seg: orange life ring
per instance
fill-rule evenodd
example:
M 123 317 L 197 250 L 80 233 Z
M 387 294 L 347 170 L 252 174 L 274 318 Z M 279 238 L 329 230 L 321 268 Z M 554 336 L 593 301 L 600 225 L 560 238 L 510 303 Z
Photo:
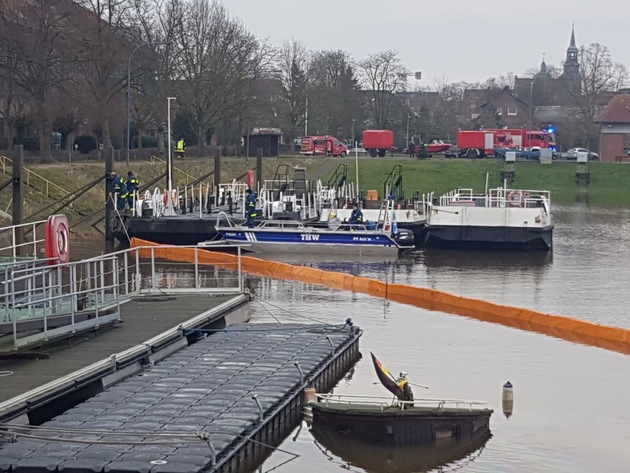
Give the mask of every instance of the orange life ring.
M 522 207 L 523 203 L 523 193 L 520 191 L 512 191 L 507 195 L 507 200 L 510 206 L 515 207 Z
M 66 264 L 70 262 L 69 224 L 67 216 L 60 214 L 54 215 L 48 217 L 45 229 L 45 256 L 49 265 Z

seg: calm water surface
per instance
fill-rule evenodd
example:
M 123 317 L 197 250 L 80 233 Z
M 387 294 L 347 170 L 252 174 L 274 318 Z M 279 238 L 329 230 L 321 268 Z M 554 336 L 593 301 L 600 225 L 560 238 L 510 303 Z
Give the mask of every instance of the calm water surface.
M 415 396 L 484 399 L 495 411 L 491 419 L 492 438 L 476 453 L 443 467 L 440 471 L 506 472 L 630 472 L 630 356 L 497 325 L 377 299 L 366 295 L 332 290 L 313 285 L 262 278 L 253 280 L 257 299 L 252 305 L 254 323 L 271 321 L 271 314 L 285 321 L 321 321 L 341 324 L 348 316 L 365 331 L 360 344 L 364 357 L 337 387 L 335 393 L 388 395 L 377 381 L 368 355 L 371 350 L 393 371 L 407 370 L 412 381 L 430 386 L 428 392 L 415 387 Z M 602 324 L 630 327 L 627 299 L 630 283 L 630 211 L 597 209 L 577 205 L 555 208 L 554 253 L 540 254 L 443 251 L 427 251 L 389 261 L 376 259 L 348 262 L 307 257 L 293 262 L 401 283 L 426 286 L 462 295 L 580 318 Z M 280 446 L 300 456 L 293 461 L 287 453 L 275 452 L 263 465 L 260 471 L 292 472 L 365 471 L 415 471 L 395 468 L 396 452 L 392 454 L 392 468 L 384 470 L 367 467 L 359 462 L 352 464 L 315 441 L 305 424 Z M 514 414 L 508 419 L 501 413 L 501 387 L 508 379 L 514 384 Z

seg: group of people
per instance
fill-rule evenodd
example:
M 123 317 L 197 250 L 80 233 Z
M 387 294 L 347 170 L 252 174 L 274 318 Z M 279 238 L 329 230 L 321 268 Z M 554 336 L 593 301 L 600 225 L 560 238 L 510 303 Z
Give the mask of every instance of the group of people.
M 126 207 L 133 208 L 134 196 L 139 189 L 139 181 L 132 171 L 127 172 L 128 177 L 126 181 L 122 176 L 116 174 L 113 170 L 108 174 L 108 178 L 112 180 L 111 191 L 111 195 L 116 195 L 116 204 L 118 210 L 125 210 Z

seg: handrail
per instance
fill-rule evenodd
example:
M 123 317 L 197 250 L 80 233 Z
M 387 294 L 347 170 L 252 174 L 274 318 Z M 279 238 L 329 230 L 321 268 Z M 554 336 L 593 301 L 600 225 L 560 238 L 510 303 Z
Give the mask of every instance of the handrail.
M 46 219 L 38 221 L 27 223 L 4 227 L 0 228 L 0 236 L 6 232 L 11 232 L 11 242 L 10 246 L 0 248 L 0 252 L 11 249 L 14 262 L 18 256 L 18 248 L 32 246 L 33 253 L 32 256 L 37 256 L 37 244 L 45 241 L 45 238 L 37 239 L 36 234 L 37 227 L 45 223 Z M 20 243 L 17 242 L 18 229 L 29 228 L 30 232 L 33 236 L 33 240 Z
M 46 196 L 50 198 L 49 191 L 51 186 L 62 192 L 64 195 L 69 195 L 71 192 L 58 185 L 46 178 L 24 166 L 23 169 L 26 173 L 26 185 L 30 187 L 30 175 L 40 179 L 45 182 L 46 186 Z M 12 159 L 6 156 L 0 156 L 0 164 L 2 168 L 2 172 L 8 175 L 6 168 L 7 166 L 7 161 L 13 163 Z
M 193 181 L 197 179 L 196 177 L 179 168 L 173 165 L 173 169 L 179 172 L 184 175 L 188 178 L 191 178 Z M 150 157 L 152 164 L 156 161 L 158 161 L 164 164 L 168 163 L 167 162 L 161 158 L 157 156 L 153 155 Z M 188 183 L 188 181 L 186 181 L 186 186 Z
M 473 409 L 473 406 L 486 405 L 485 401 L 459 399 L 437 398 L 415 398 L 409 401 L 400 400 L 395 398 L 393 400 L 389 397 L 379 396 L 345 394 L 341 395 L 324 393 L 316 393 L 315 395 L 323 404 L 335 403 L 347 405 L 355 404 L 370 405 L 381 408 L 381 411 L 385 407 L 394 407 L 404 409 L 408 405 L 418 406 L 420 404 L 428 407 L 434 406 L 438 409 L 443 409 L 448 405 L 452 405 L 457 408 L 461 405 L 468 406 L 469 411 Z

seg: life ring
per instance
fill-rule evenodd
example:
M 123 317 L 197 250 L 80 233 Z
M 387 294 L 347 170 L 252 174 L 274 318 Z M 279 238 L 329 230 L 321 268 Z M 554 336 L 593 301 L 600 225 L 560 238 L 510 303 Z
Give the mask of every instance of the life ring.
M 513 207 L 522 207 L 523 203 L 523 193 L 520 191 L 512 191 L 507 195 L 507 200 L 510 206 Z
M 48 216 L 45 229 L 45 256 L 49 265 L 66 264 L 70 262 L 69 224 L 67 217 L 62 214 L 57 215 Z
M 176 189 L 172 189 L 171 192 L 171 196 L 173 207 L 174 208 L 178 208 L 179 206 L 179 202 L 178 193 Z M 163 199 L 163 203 L 166 208 L 168 205 L 168 190 L 164 189 Z

